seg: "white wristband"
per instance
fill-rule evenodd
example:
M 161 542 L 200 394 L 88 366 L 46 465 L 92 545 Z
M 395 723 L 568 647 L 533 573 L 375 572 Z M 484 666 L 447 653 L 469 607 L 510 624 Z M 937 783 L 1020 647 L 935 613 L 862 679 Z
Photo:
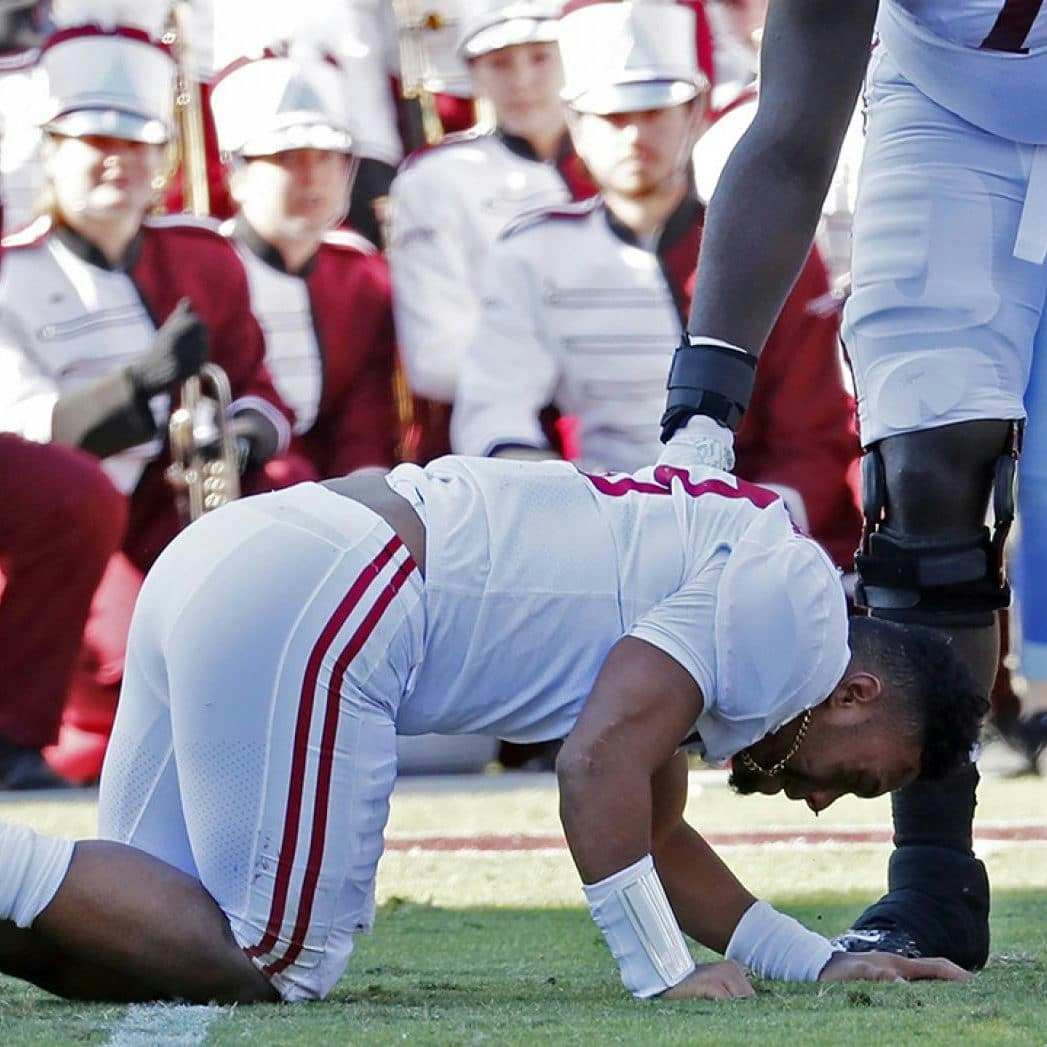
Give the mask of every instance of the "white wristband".
M 766 901 L 758 901 L 743 914 L 732 935 L 724 956 L 740 963 L 758 976 L 788 981 L 816 981 L 834 953 L 842 950 L 824 937 L 810 930 L 791 917 L 777 911 Z
M 633 995 L 643 999 L 654 996 L 681 982 L 696 968 L 650 856 L 646 855 L 632 865 L 594 884 L 583 886 L 593 918 L 603 934 L 618 964 L 623 982 Z

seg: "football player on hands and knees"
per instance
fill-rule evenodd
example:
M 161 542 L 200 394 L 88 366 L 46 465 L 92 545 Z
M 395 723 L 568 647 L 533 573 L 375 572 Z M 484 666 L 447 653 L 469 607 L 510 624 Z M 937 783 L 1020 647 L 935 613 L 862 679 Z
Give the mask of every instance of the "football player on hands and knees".
M 361 474 L 233 502 L 185 529 L 150 572 L 136 607 L 124 688 L 100 789 L 100 840 L 70 841 L 0 824 L 0 969 L 64 995 L 93 999 L 306 1000 L 325 997 L 345 972 L 356 937 L 374 926 L 376 873 L 396 770 L 396 734 L 481 733 L 528 742 L 567 736 L 557 763 L 562 822 L 592 914 L 616 958 L 624 984 L 637 998 L 734 998 L 754 995 L 745 971 L 785 981 L 959 979 L 967 973 L 946 959 L 847 953 L 752 895 L 684 819 L 690 747 L 717 765 L 734 759 L 739 788 L 779 791 L 820 811 L 844 794 L 877 795 L 941 775 L 968 757 L 986 702 L 946 640 L 932 631 L 849 617 L 839 573 L 817 543 L 796 531 L 780 496 L 708 466 L 646 468 L 637 473 L 589 476 L 567 463 L 445 457 L 424 468 L 401 464 L 385 477 Z M 684 934 L 727 957 L 696 967 Z

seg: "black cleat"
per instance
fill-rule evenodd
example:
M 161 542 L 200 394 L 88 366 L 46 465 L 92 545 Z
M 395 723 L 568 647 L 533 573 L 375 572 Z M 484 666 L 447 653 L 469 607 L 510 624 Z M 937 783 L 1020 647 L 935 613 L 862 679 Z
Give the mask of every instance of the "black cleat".
M 870 929 L 862 930 L 851 928 L 830 940 L 832 944 L 840 947 L 845 951 L 851 953 L 881 952 L 894 954 L 910 958 L 919 958 L 923 955 L 913 938 L 902 930 Z
M 870 945 L 864 951 L 881 948 L 904 955 L 902 947 L 889 947 L 888 942 L 915 947 L 917 956 L 943 957 L 971 971 L 985 966 L 989 952 L 989 887 L 983 864 L 973 856 L 953 849 L 929 846 L 905 846 L 894 851 L 889 865 L 889 892 L 868 908 L 842 938 L 874 934 L 883 945 Z M 849 951 L 861 951 L 842 941 Z

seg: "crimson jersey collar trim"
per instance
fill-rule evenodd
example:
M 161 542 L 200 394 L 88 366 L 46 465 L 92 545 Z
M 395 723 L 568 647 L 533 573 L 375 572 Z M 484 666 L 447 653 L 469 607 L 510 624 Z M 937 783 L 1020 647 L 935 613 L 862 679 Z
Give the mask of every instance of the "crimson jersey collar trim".
M 112 264 L 102 251 L 94 244 L 66 224 L 56 221 L 53 228 L 54 234 L 69 251 L 86 263 L 107 271 L 125 272 L 131 270 L 140 258 L 142 249 L 143 234 L 141 228 L 135 235 L 121 259 Z
M 283 257 L 277 248 L 262 237 L 249 223 L 240 211 L 235 217 L 233 223 L 233 234 L 237 241 L 241 243 L 264 263 L 279 272 L 302 278 L 308 277 L 316 266 L 319 250 L 312 255 L 301 268 L 295 271 L 288 270 Z

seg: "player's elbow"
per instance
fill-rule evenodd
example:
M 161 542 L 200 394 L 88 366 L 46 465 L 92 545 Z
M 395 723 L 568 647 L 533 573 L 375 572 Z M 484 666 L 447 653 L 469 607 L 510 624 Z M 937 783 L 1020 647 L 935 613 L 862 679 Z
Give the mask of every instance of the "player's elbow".
M 607 761 L 599 758 L 593 747 L 584 742 L 575 741 L 569 736 L 565 741 L 557 757 L 555 768 L 560 795 L 562 810 L 568 810 L 585 805 L 594 792 L 614 776 L 614 771 Z
M 584 785 L 592 770 L 592 760 L 590 755 L 568 737 L 558 752 L 555 764 L 555 772 L 562 802 L 569 802 Z

